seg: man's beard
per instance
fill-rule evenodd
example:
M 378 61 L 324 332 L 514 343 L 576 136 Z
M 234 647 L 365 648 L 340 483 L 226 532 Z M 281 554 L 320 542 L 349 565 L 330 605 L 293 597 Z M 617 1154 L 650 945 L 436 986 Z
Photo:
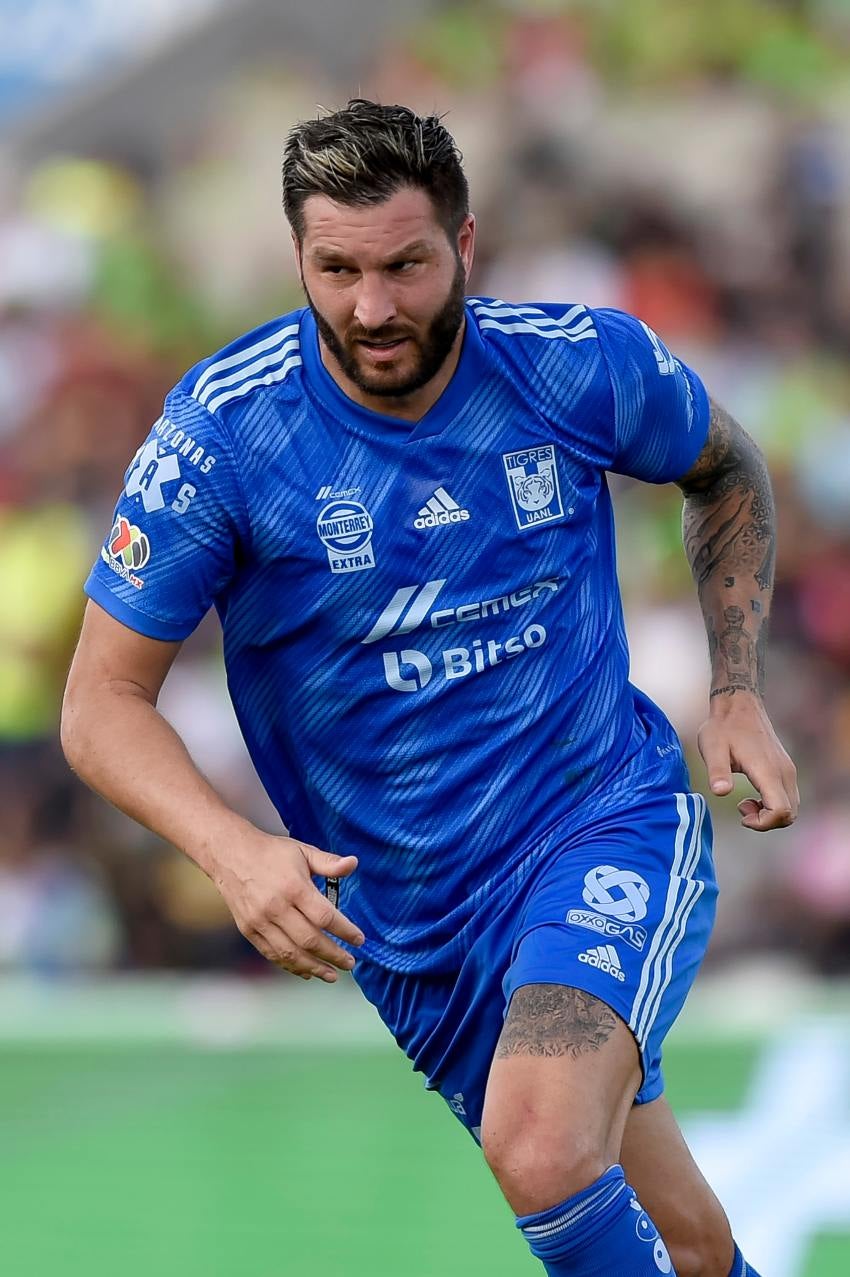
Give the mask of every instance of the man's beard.
M 400 398 L 411 394 L 427 384 L 441 369 L 457 337 L 464 315 L 466 277 L 463 263 L 459 259 L 451 287 L 445 302 L 430 323 L 424 337 L 388 325 L 369 331 L 354 323 L 342 339 L 316 307 L 305 285 L 305 293 L 322 339 L 339 364 L 347 378 L 363 392 L 375 396 Z M 367 370 L 362 367 L 355 352 L 359 341 L 388 342 L 403 337 L 408 338 L 418 351 L 418 358 L 412 370 L 401 381 L 398 374 L 376 368 Z

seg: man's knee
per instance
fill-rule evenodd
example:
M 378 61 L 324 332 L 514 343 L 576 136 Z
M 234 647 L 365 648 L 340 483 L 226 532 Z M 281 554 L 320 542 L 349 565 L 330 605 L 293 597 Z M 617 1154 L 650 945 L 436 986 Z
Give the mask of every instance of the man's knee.
M 636 1046 L 627 1025 L 603 1001 L 568 985 L 524 985 L 514 994 L 491 1069 L 483 1115 L 482 1144 L 486 1158 L 511 1206 L 519 1215 L 543 1211 L 588 1187 L 610 1166 L 618 1162 L 623 1129 L 640 1077 Z
M 528 1115 L 524 1123 L 506 1126 L 483 1122 L 481 1134 L 482 1149 L 486 1160 L 513 1210 L 520 1215 L 532 1214 L 548 1209 L 592 1184 L 607 1168 L 604 1151 L 585 1138 L 564 1139 L 536 1116 Z

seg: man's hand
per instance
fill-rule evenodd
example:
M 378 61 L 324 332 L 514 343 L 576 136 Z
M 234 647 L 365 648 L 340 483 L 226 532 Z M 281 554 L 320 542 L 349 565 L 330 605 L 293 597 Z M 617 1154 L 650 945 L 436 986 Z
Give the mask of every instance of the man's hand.
M 269 961 L 307 980 L 315 976 L 332 983 L 338 978 L 334 967 L 348 972 L 355 964 L 354 958 L 326 935 L 326 931 L 357 947 L 365 941 L 362 932 L 321 894 L 311 880 L 311 874 L 345 878 L 358 867 L 355 856 L 338 856 L 290 838 L 270 835 L 253 829 L 228 848 L 227 864 L 217 863 L 212 876 L 240 931 Z
M 761 797 L 743 799 L 738 805 L 744 827 L 761 831 L 788 826 L 796 819 L 799 806 L 799 794 L 795 767 L 776 735 L 759 696 L 741 689 L 716 695 L 712 700 L 710 716 L 699 729 L 698 744 L 706 766 L 712 793 L 721 796 L 731 793 L 733 786 L 732 772 L 745 774 Z

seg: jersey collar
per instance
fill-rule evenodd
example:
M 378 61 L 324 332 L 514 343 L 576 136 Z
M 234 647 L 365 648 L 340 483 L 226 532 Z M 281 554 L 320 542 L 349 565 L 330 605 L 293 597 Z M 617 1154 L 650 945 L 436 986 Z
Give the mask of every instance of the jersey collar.
M 467 304 L 465 329 L 459 360 L 452 378 L 437 400 L 423 417 L 416 423 L 366 408 L 345 394 L 324 366 L 320 354 L 318 333 L 315 320 L 309 308 L 303 310 L 300 328 L 300 341 L 306 383 L 309 389 L 333 414 L 347 425 L 366 430 L 371 435 L 394 436 L 408 442 L 440 433 L 456 418 L 475 388 L 479 385 L 487 367 L 486 352 L 472 311 Z

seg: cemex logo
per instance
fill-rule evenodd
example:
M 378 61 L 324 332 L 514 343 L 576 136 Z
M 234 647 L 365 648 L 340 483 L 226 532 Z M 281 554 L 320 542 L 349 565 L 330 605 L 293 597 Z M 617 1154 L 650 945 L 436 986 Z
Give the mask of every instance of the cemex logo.
M 554 578 L 535 582 L 530 586 L 485 600 L 462 604 L 455 608 L 444 608 L 431 611 L 447 579 L 435 579 L 424 584 L 399 588 L 393 595 L 362 643 L 370 644 L 388 637 L 400 637 L 416 630 L 430 617 L 430 628 L 437 629 L 453 624 L 479 621 L 522 607 L 546 592 L 557 593 L 560 583 Z

